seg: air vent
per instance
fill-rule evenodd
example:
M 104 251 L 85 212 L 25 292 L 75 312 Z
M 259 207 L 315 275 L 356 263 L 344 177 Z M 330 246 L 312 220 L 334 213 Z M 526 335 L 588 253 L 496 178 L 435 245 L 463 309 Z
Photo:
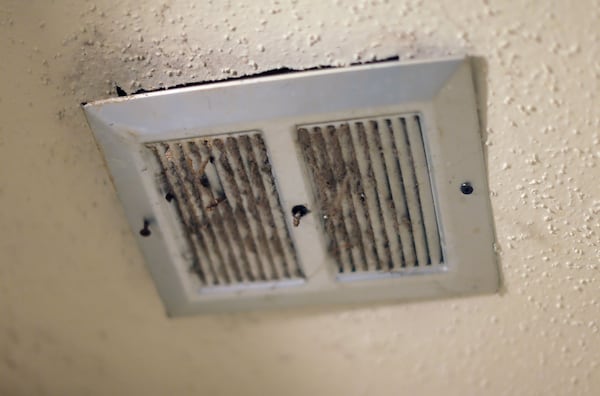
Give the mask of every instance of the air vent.
M 297 262 L 292 242 L 286 226 L 266 148 L 259 132 L 148 144 L 160 166 L 159 177 L 167 201 L 173 201 L 190 247 L 190 269 L 197 275 L 203 286 L 214 286 L 302 278 L 302 272 Z
M 385 271 L 397 271 L 442 264 L 442 252 L 426 159 L 425 149 L 418 115 L 411 114 L 406 116 L 395 116 L 302 126 L 298 128 L 298 142 L 310 174 L 311 183 L 328 241 L 328 250 L 335 259 L 338 273 Z
M 435 298 L 496 291 L 498 284 L 492 220 L 470 63 L 466 58 L 456 58 L 432 61 L 392 62 L 223 82 L 117 98 L 86 104 L 83 110 L 102 150 L 124 209 L 169 315 L 279 308 L 307 305 Z

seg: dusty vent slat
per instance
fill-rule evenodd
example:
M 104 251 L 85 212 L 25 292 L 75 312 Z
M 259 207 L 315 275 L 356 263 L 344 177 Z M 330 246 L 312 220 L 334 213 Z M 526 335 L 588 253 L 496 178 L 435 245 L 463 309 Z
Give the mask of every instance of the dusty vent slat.
M 335 260 L 340 273 L 380 271 L 388 272 L 413 267 L 421 268 L 442 263 L 441 246 L 419 117 L 416 114 L 302 126 L 297 129 L 298 142 L 306 165 L 329 244 L 329 251 Z
M 266 148 L 260 133 L 249 133 L 147 144 L 159 163 L 161 184 L 166 195 L 174 206 L 184 232 L 188 240 L 191 268 L 204 286 L 217 286 L 282 280 L 303 277 L 284 218 Z
M 404 120 L 412 155 L 413 168 L 417 185 L 418 200 L 420 201 L 420 207 L 427 243 L 427 252 L 429 255 L 429 259 L 428 263 L 440 263 L 442 260 L 441 244 L 433 198 L 432 190 L 424 147 L 423 136 L 420 122 L 418 117 L 407 117 Z

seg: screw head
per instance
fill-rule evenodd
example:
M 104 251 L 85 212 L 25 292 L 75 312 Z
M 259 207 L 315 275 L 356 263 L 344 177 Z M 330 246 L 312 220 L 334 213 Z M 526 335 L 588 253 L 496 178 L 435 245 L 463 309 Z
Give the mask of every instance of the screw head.
M 295 205 L 292 209 L 293 222 L 293 226 L 298 227 L 300 223 L 300 219 L 304 216 L 310 212 L 310 211 L 306 206 L 302 205 Z
M 151 232 L 149 228 L 150 223 L 148 220 L 144 220 L 143 227 L 144 228 L 140 229 L 139 234 L 144 237 L 147 237 L 151 235 Z
M 151 231 L 149 229 L 145 228 L 143 229 L 141 229 L 139 233 L 140 233 L 141 236 L 146 237 L 150 236 L 151 235 Z
M 309 213 L 310 212 L 308 208 L 304 205 L 294 205 L 291 211 L 293 216 L 297 216 L 302 217 Z
M 463 194 L 468 195 L 472 194 L 474 190 L 473 186 L 469 182 L 465 182 L 461 184 L 460 189 L 460 190 Z

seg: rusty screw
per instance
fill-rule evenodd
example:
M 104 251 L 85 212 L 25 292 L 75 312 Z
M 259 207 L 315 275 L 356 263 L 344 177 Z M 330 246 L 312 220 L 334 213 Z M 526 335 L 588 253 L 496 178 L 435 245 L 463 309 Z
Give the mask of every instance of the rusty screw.
M 294 227 L 298 227 L 300 223 L 300 219 L 304 216 L 310 212 L 310 211 L 306 206 L 302 205 L 295 205 L 291 210 L 293 218 L 293 223 Z

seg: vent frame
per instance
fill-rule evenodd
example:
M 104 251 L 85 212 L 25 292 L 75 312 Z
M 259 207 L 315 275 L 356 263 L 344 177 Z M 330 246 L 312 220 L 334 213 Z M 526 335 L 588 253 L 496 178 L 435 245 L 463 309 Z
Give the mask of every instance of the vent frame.
M 111 99 L 87 104 L 84 109 L 89 124 L 103 152 L 128 220 L 137 237 L 151 274 L 170 315 L 243 310 L 329 303 L 352 303 L 396 299 L 405 300 L 490 292 L 497 290 L 499 279 L 493 247 L 494 238 L 484 161 L 470 66 L 466 58 L 451 58 L 442 60 L 395 62 L 226 82 Z M 200 287 L 189 274 L 187 262 L 182 256 L 186 246 L 185 238 L 156 184 L 155 175 L 156 165 L 145 145 L 156 142 L 258 130 L 263 134 L 272 163 L 284 213 L 297 204 L 314 206 L 308 180 L 297 155 L 296 129 L 299 125 L 318 124 L 333 120 L 379 117 L 383 115 L 417 113 L 422 117 L 423 138 L 429 163 L 435 205 L 446 263 L 440 270 L 360 277 L 348 277 L 341 283 L 328 256 L 315 212 L 303 218 L 299 227 L 293 227 L 291 216 L 286 218 L 306 280 L 266 283 L 249 287 L 235 285 L 218 290 Z M 465 180 L 476 186 L 473 194 L 465 197 L 458 189 Z M 146 238 L 138 234 L 144 220 L 148 221 L 152 235 Z M 467 230 L 462 222 L 466 217 L 470 222 Z

